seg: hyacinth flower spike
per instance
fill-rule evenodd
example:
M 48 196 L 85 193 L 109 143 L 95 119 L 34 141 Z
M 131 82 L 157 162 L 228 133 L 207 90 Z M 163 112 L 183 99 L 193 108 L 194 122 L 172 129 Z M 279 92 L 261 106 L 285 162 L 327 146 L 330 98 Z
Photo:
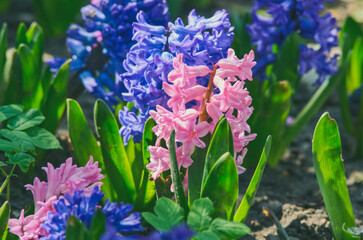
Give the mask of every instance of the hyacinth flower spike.
M 246 121 L 254 109 L 250 106 L 252 100 L 244 86 L 244 79 L 252 80 L 252 73 L 251 69 L 255 64 L 253 51 L 245 55 L 241 60 L 236 57 L 233 49 L 229 49 L 227 58 L 221 60 L 216 63 L 212 70 L 203 65 L 191 67 L 184 63 L 183 55 L 181 53 L 174 59 L 173 64 L 175 68 L 169 75 L 169 83 L 162 84 L 169 89 L 165 92 L 171 97 L 167 104 L 173 110 L 170 111 L 161 106 L 157 106 L 156 111 L 150 111 L 150 114 L 157 124 L 153 129 L 157 137 L 156 146 L 149 146 L 148 149 L 151 155 L 150 163 L 146 167 L 153 172 L 152 176 L 155 180 L 163 172 L 170 169 L 169 152 L 169 138 L 172 130 L 175 130 L 175 139 L 177 143 L 176 151 L 178 166 L 186 168 L 192 164 L 194 160 L 190 158 L 196 147 L 201 148 L 205 148 L 206 144 L 200 139 L 209 133 L 213 133 L 214 128 L 216 123 L 223 114 L 231 126 L 235 148 L 235 161 L 240 165 L 247 151 L 246 145 L 256 137 L 256 134 L 245 134 L 250 133 L 250 129 Z M 208 87 L 201 86 L 198 82 L 199 78 L 208 76 L 209 74 L 209 79 Z M 237 171 L 241 173 L 245 170 L 240 166 Z M 188 103 L 192 101 L 196 103 L 189 108 Z M 162 147 L 161 142 L 165 142 L 167 148 Z M 176 88 L 180 91 L 170 91 Z M 192 91 L 197 88 L 199 91 Z

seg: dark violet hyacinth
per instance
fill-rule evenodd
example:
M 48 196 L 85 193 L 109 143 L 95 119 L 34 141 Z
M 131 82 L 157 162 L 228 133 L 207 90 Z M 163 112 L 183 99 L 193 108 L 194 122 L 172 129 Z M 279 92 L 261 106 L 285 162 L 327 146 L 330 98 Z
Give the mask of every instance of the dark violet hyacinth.
M 47 236 L 40 239 L 44 240 L 60 240 L 65 239 L 65 233 L 68 219 L 72 214 L 76 217 L 88 228 L 96 211 L 99 207 L 100 200 L 105 196 L 99 189 L 97 185 L 93 190 L 91 196 L 85 196 L 82 191 L 75 191 L 73 195 L 64 195 L 64 198 L 57 200 L 54 204 L 54 208 L 56 212 L 48 212 L 48 217 L 41 226 L 45 230 L 50 234 Z M 102 239 L 125 239 L 118 233 L 127 233 L 141 231 L 143 230 L 141 223 L 141 217 L 138 212 L 130 213 L 134 207 L 130 204 L 116 203 L 110 203 L 108 199 L 102 210 L 106 217 L 107 231 Z
M 139 237 L 135 239 L 138 240 L 190 240 L 195 234 L 192 230 L 187 227 L 186 224 L 182 224 L 179 226 L 175 227 L 169 232 L 160 232 L 156 231 L 152 232 L 150 236 L 144 237 Z
M 229 15 L 226 10 L 218 11 L 210 18 L 200 17 L 196 13 L 193 9 L 188 16 L 188 23 L 185 25 L 179 17 L 174 23 L 169 22 L 167 27 L 155 24 L 149 21 L 146 13 L 142 11 L 137 16 L 137 22 L 133 24 L 134 30 L 134 34 L 133 38 L 137 43 L 131 47 L 126 59 L 123 64 L 126 72 L 120 75 L 118 84 L 126 87 L 127 91 L 122 94 L 125 101 L 134 103 L 134 109 L 130 110 L 126 108 L 119 113 L 119 118 L 122 125 L 120 132 L 126 145 L 131 136 L 136 142 L 141 138 L 145 122 L 149 116 L 149 111 L 154 109 L 158 105 L 166 107 L 168 97 L 162 89 L 162 83 L 167 81 L 167 77 L 169 73 L 173 68 L 172 61 L 175 56 L 180 53 L 184 53 L 185 63 L 190 66 L 201 65 L 206 65 L 210 67 L 220 59 L 225 58 L 228 50 L 233 40 L 233 28 L 230 23 L 229 19 Z M 199 83 L 206 86 L 208 81 L 208 75 L 207 77 L 198 79 Z
M 252 43 L 257 46 L 257 56 L 259 59 L 254 71 L 262 80 L 266 77 L 265 72 L 266 66 L 272 63 L 276 59 L 276 55 L 273 51 L 274 46 L 281 46 L 285 40 L 291 33 L 296 32 L 305 39 L 318 46 L 314 49 L 306 45 L 301 45 L 300 49 L 299 74 L 301 75 L 313 69 L 315 69 L 319 76 L 316 83 L 320 84 L 330 75 L 337 71 L 336 64 L 336 60 L 337 56 L 329 57 L 331 48 L 338 45 L 336 21 L 328 12 L 321 16 L 320 11 L 324 9 L 323 3 L 331 0 L 273 0 L 269 1 L 263 0 L 255 0 L 255 4 L 252 11 L 252 16 L 253 24 L 246 26 L 252 38 Z M 266 9 L 267 16 L 258 15 L 258 10 Z
M 114 106 L 119 104 L 122 99 L 122 92 L 124 88 L 122 84 L 116 85 L 114 79 L 116 74 L 122 73 L 125 71 L 122 64 L 131 46 L 135 43 L 132 39 L 133 33 L 132 23 L 136 21 L 136 16 L 139 11 L 144 11 L 145 17 L 150 23 L 158 25 L 165 26 L 169 20 L 166 0 L 92 0 L 90 4 L 81 9 L 82 16 L 85 22 L 83 27 L 72 23 L 67 32 L 69 36 L 66 42 L 68 49 L 72 56 L 71 71 L 80 70 L 79 76 L 88 92 L 99 98 L 105 100 L 109 106 Z M 60 58 L 55 58 L 48 63 L 51 67 L 52 71 L 57 71 L 65 60 Z

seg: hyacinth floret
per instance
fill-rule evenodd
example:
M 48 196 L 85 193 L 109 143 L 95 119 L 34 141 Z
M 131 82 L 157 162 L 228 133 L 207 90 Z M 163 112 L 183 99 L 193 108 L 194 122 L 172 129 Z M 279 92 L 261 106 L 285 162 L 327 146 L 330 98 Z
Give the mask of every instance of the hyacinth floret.
M 332 17 L 330 13 L 320 14 L 324 7 L 324 3 L 328 1 L 331 2 L 334 0 L 274 0 L 270 1 L 262 0 L 255 0 L 255 4 L 252 11 L 252 17 L 253 23 L 246 28 L 251 36 L 251 41 L 257 48 L 257 56 L 259 59 L 254 70 L 260 80 L 264 80 L 266 77 L 265 71 L 267 66 L 276 60 L 275 46 L 280 47 L 289 35 L 296 32 L 304 39 L 310 42 L 309 44 L 301 44 L 300 48 L 299 67 L 299 74 L 302 75 L 314 68 L 318 75 L 317 83 L 320 84 L 329 76 L 337 71 L 336 62 L 337 55 L 331 56 L 330 54 L 332 47 L 338 46 L 338 41 L 337 34 L 339 29 L 336 26 L 336 19 Z M 267 8 L 265 16 L 257 12 Z
M 135 43 L 132 39 L 133 35 L 133 30 L 132 23 L 136 21 L 136 16 L 139 11 L 144 11 L 146 17 L 150 23 L 158 25 L 165 26 L 169 20 L 168 11 L 166 0 L 140 0 L 136 1 L 130 0 L 93 0 L 90 4 L 82 8 L 81 11 L 84 22 L 83 26 L 72 24 L 69 28 L 67 32 L 69 36 L 66 41 L 68 49 L 72 56 L 71 71 L 79 70 L 79 76 L 88 92 L 96 97 L 104 100 L 110 107 L 118 105 L 123 98 L 122 93 L 124 90 L 123 84 L 119 85 L 115 84 L 115 75 L 125 72 L 122 63 L 126 57 L 126 54 Z M 54 72 L 58 70 L 65 60 L 57 57 L 48 62 Z
M 155 110 L 158 105 L 169 109 L 167 103 L 170 97 L 163 89 L 163 83 L 168 82 L 168 75 L 173 69 L 173 60 L 179 53 L 184 55 L 185 63 L 191 66 L 205 65 L 210 68 L 221 59 L 227 57 L 227 51 L 233 40 L 233 28 L 230 23 L 229 18 L 229 14 L 225 10 L 217 11 L 212 17 L 208 18 L 197 15 L 195 10 L 192 10 L 188 17 L 188 22 L 186 25 L 179 17 L 174 23 L 169 22 L 167 27 L 153 24 L 149 21 L 145 12 L 141 11 L 137 16 L 137 22 L 133 23 L 134 31 L 133 39 L 138 43 L 132 46 L 123 65 L 126 70 L 119 78 L 120 85 L 124 85 L 127 91 L 122 94 L 125 101 L 134 103 L 134 109 L 124 109 L 120 111 L 120 122 L 123 123 L 120 132 L 124 139 L 124 143 L 127 144 L 129 138 L 140 139 L 146 119 L 150 116 L 149 111 Z M 208 77 L 201 77 L 197 81 L 203 86 L 208 85 Z
M 92 191 L 91 195 L 85 195 L 83 191 L 74 191 L 73 195 L 66 194 L 63 198 L 60 199 L 53 204 L 55 211 L 51 212 L 48 212 L 48 215 L 41 227 L 46 230 L 49 235 L 40 239 L 45 240 L 65 239 L 65 233 L 67 225 L 67 221 L 72 215 L 79 219 L 88 229 L 97 210 L 100 209 L 106 217 L 106 230 L 107 230 L 102 239 L 117 239 L 122 236 L 118 233 L 126 233 L 138 231 L 142 231 L 143 229 L 141 225 L 141 217 L 138 212 L 130 213 L 134 207 L 130 204 L 116 203 L 111 203 L 108 198 L 104 207 L 99 206 L 99 204 L 104 195 L 97 186 Z
M 252 99 L 244 85 L 245 79 L 252 80 L 252 68 L 255 64 L 253 51 L 244 55 L 243 59 L 237 58 L 233 49 L 229 49 L 227 58 L 222 59 L 218 61 L 212 70 L 207 66 L 203 65 L 197 66 L 189 66 L 185 63 L 183 54 L 179 54 L 173 61 L 174 70 L 169 73 L 168 79 L 170 83 L 164 82 L 163 87 L 170 98 L 167 102 L 168 109 L 162 106 L 158 105 L 155 110 L 151 110 L 150 114 L 157 124 L 153 129 L 157 139 L 155 146 L 149 146 L 148 149 L 151 155 L 150 162 L 146 167 L 153 172 L 152 176 L 155 180 L 161 173 L 170 169 L 170 165 L 168 145 L 171 132 L 175 129 L 175 139 L 177 143 L 176 151 L 178 166 L 188 168 L 194 161 L 190 158 L 196 147 L 205 148 L 206 144 L 200 139 L 209 133 L 213 133 L 215 125 L 221 117 L 225 116 L 231 127 L 233 138 L 236 164 L 239 173 L 243 172 L 244 168 L 240 166 L 247 151 L 246 145 L 257 136 L 254 134 L 248 134 L 251 130 L 247 122 L 253 110 L 251 106 Z M 206 76 L 210 79 L 209 86 L 205 87 L 199 83 L 198 79 Z M 197 103 L 188 109 L 188 103 L 192 101 Z M 167 148 L 163 147 L 162 142 L 166 143 Z
M 52 164 L 48 163 L 48 166 L 42 169 L 47 173 L 47 182 L 41 181 L 36 177 L 34 180 L 33 185 L 25 185 L 26 189 L 32 191 L 34 200 L 34 215 L 31 215 L 24 217 L 24 210 L 22 210 L 19 219 L 10 219 L 9 224 L 10 232 L 19 236 L 21 240 L 38 240 L 40 236 L 44 236 L 48 234 L 41 226 L 41 225 L 47 217 L 48 212 L 54 212 L 55 210 L 53 204 L 60 198 L 75 191 L 83 191 L 86 195 L 91 193 L 95 187 L 99 187 L 103 184 L 99 181 L 104 178 L 98 165 L 98 162 L 93 163 L 93 158 L 91 157 L 88 163 L 83 167 L 77 167 L 76 165 L 72 165 L 72 158 L 67 159 L 59 168 L 55 168 Z

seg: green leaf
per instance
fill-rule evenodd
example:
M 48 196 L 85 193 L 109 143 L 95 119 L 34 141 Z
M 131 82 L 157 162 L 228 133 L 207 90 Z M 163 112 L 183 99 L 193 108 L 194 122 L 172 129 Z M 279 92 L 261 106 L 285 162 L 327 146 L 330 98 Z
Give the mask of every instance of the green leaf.
M 28 46 L 24 44 L 20 44 L 18 50 L 20 58 L 22 65 L 23 74 L 22 93 L 22 105 L 24 105 L 24 108 L 28 110 L 32 108 L 39 109 L 41 104 L 42 96 L 43 98 L 42 91 L 40 81 L 40 73 L 38 69 L 40 67 L 36 65 L 36 60 L 33 55 L 32 50 Z
M 20 104 L 22 99 L 22 87 L 23 75 L 22 66 L 19 54 L 16 50 L 12 50 L 7 59 L 5 64 L 4 73 L 4 86 L 2 90 L 3 95 L 1 96 L 3 99 L 2 105 L 12 104 Z
M 37 74 L 39 77 L 42 69 L 41 67 L 43 63 L 43 58 L 42 60 L 43 55 L 44 37 L 44 33 L 42 28 L 38 23 L 34 22 L 33 22 L 26 33 L 26 35 L 27 41 L 29 46 L 32 50 L 33 55 L 36 61 L 37 70 Z
M 169 11 L 171 19 L 175 20 L 176 19 L 180 16 L 180 12 L 183 6 L 183 0 L 167 0 Z
M 290 85 L 294 90 L 297 86 L 299 77 L 298 70 L 299 63 L 300 43 L 299 35 L 297 33 L 293 33 L 287 37 L 280 49 L 278 53 L 275 61 L 273 67 L 273 74 L 277 81 L 282 81 L 287 80 L 290 84 Z M 286 67 L 286 63 L 288 63 L 289 67 Z
M 90 237 L 91 235 L 93 240 L 97 240 L 101 239 L 102 235 L 106 232 L 106 217 L 100 209 L 98 209 L 94 215 L 90 226 L 89 229 L 90 235 Z
M 36 146 L 42 149 L 62 149 L 59 142 L 55 136 L 51 133 L 45 129 L 37 127 L 33 127 L 26 130 L 25 131 L 30 138 L 32 139 L 32 143 Z
M 24 23 L 20 23 L 18 26 L 16 38 L 16 41 L 15 48 L 17 48 L 21 45 L 19 44 L 26 44 L 27 42 L 26 35 L 26 31 L 27 31 L 26 27 Z
M 238 197 L 238 177 L 237 168 L 233 156 L 228 152 L 219 158 L 212 168 L 209 174 L 201 194 L 202 197 L 209 197 L 212 201 L 214 205 L 215 211 L 214 216 L 222 217 L 227 219 L 231 219 L 234 206 Z
M 215 233 L 210 230 L 208 230 L 201 232 L 197 232 L 195 236 L 194 235 L 192 239 L 201 240 L 220 240 L 221 238 Z
M 22 105 L 14 104 L 10 104 L 12 105 L 0 106 L 0 122 L 1 122 L 10 118 L 18 115 L 22 113 L 24 107 Z
M 6 200 L 0 208 L 0 239 L 6 232 L 8 227 L 8 223 L 10 216 L 10 205 L 7 200 Z
M 111 183 L 106 171 L 103 159 L 101 148 L 98 144 L 96 139 L 93 134 L 88 124 L 81 108 L 77 101 L 71 99 L 67 99 L 67 116 L 69 133 L 74 150 L 75 155 L 78 162 L 81 166 L 85 166 L 89 160 L 91 155 L 94 160 L 99 162 L 99 166 L 102 170 L 102 174 L 106 177 L 102 180 L 103 184 L 102 189 L 105 194 L 105 198 L 109 198 L 113 201 L 117 200 L 111 188 Z
M 201 232 L 209 228 L 212 219 L 211 217 L 214 211 L 213 202 L 208 198 L 201 198 L 203 199 L 198 199 L 194 201 L 189 213 L 187 220 L 187 224 L 196 232 Z
M 81 107 L 80 106 L 77 101 L 71 99 L 67 99 L 67 111 L 68 127 L 71 140 L 78 163 L 82 166 L 86 165 L 89 160 L 90 156 L 93 156 L 95 160 L 99 161 L 100 163 L 99 167 L 104 169 L 104 165 L 103 160 L 101 148 L 98 144 L 96 139 L 93 134 L 87 122 Z
M 237 211 L 234 216 L 233 221 L 238 222 L 244 222 L 246 218 L 254 200 L 254 198 L 258 190 L 267 161 L 271 147 L 271 136 L 268 136 L 257 167 L 252 178 L 244 196 L 241 203 L 238 208 Z
M 363 36 L 358 38 L 357 38 L 354 44 L 352 52 L 351 59 L 350 68 L 347 74 L 346 81 L 346 87 L 348 91 L 349 94 L 360 87 L 362 84 L 363 72 L 362 67 L 363 69 Z
M 25 132 L 14 130 L 13 131 L 8 129 L 1 129 L 0 131 L 0 135 L 1 135 L 9 140 L 16 145 L 19 150 L 19 152 L 31 152 L 35 150 L 35 147 L 31 139 Z
M 361 228 L 356 227 L 352 227 L 347 229 L 345 229 L 345 225 L 344 223 L 342 227 L 343 233 L 343 239 L 346 240 L 361 240 L 360 236 L 363 234 L 363 229 Z
M 28 154 L 24 153 L 21 153 L 11 156 L 7 162 L 9 164 L 17 164 L 23 172 L 27 172 L 30 166 L 30 165 L 35 163 L 35 161 L 34 157 Z
M 261 108 L 257 114 L 250 126 L 257 134 L 256 139 L 248 144 L 248 148 L 249 150 L 244 160 L 244 165 L 248 168 L 256 168 L 261 152 L 265 144 L 266 138 L 270 135 L 276 139 L 280 139 L 286 128 L 286 119 L 290 112 L 292 91 L 289 82 L 285 81 L 272 83 L 270 87 L 263 96 L 264 100 Z M 278 162 L 280 157 L 279 155 L 274 158 L 270 155 L 268 162 L 271 166 L 275 166 Z M 279 146 L 280 141 L 274 141 L 271 152 Z
M 245 225 L 243 223 L 235 222 L 228 221 L 224 219 L 219 218 L 215 218 L 211 224 L 211 228 L 213 232 L 217 233 L 221 238 L 226 240 L 229 239 L 238 239 L 247 234 L 251 232 L 251 230 Z
M 132 172 L 132 173 L 137 191 L 140 186 L 142 179 L 143 170 L 144 166 L 144 163 L 141 150 L 141 144 L 137 143 L 134 143 L 133 139 L 131 138 L 130 138 L 127 145 L 125 147 L 126 152 Z
M 141 185 L 138 192 L 136 201 L 135 205 L 135 209 L 142 209 L 149 204 L 152 203 L 155 198 L 155 194 L 156 190 L 155 187 L 155 183 L 153 180 L 149 180 L 149 170 L 147 170 L 145 166 L 150 163 L 150 154 L 146 147 L 155 145 L 156 139 L 156 135 L 153 133 L 152 128 L 157 125 L 154 120 L 150 117 L 146 122 L 144 128 L 143 136 L 141 144 L 141 149 L 144 163 L 142 175 Z
M 363 37 L 363 32 L 361 27 L 359 23 L 355 21 L 352 17 L 347 17 L 340 31 L 339 41 L 342 51 L 342 55 L 344 60 L 345 59 L 350 51 L 352 51 L 355 42 L 358 37 Z
M 7 43 L 7 24 L 5 23 L 3 23 L 0 32 L 0 90 L 1 90 L 3 75 L 4 68 L 6 59 Z
M 203 175 L 202 184 L 202 189 L 204 186 L 211 169 L 220 157 L 228 151 L 232 156 L 234 153 L 233 138 L 231 129 L 229 124 L 226 118 L 223 115 L 219 120 L 214 130 L 212 138 L 208 148 L 208 151 L 206 157 Z
M 123 143 L 121 138 L 116 120 L 113 114 L 104 101 L 98 99 L 95 104 L 94 116 L 95 118 L 96 131 L 101 143 L 103 158 L 106 170 L 109 177 L 119 198 L 119 201 L 125 201 L 123 202 L 133 203 L 136 198 L 136 189 L 133 178 L 132 173 Z
M 52 133 L 56 133 L 55 132 L 64 113 L 66 105 L 67 91 L 67 86 L 69 75 L 69 69 L 71 61 L 69 59 L 61 66 L 55 77 L 51 83 L 48 93 L 44 107 L 43 114 L 47 117 L 45 121 L 42 126 Z
M 179 225 L 183 222 L 184 218 L 184 210 L 178 205 L 168 198 L 163 197 L 158 199 L 155 205 L 154 210 L 155 214 L 147 212 L 143 212 L 142 215 L 143 218 L 158 231 L 170 231 L 174 227 Z
M 188 215 L 189 209 L 187 199 L 185 195 L 185 194 L 179 172 L 177 159 L 175 145 L 175 131 L 174 129 L 171 133 L 169 140 L 169 144 L 170 164 L 170 168 L 172 180 L 174 187 L 174 192 L 175 198 L 178 204 L 184 209 L 186 215 L 187 213 Z
M 201 149 L 201 148 L 196 147 L 191 157 L 193 159 L 197 160 L 198 161 L 193 161 L 192 165 L 188 167 L 188 199 L 189 205 L 193 205 L 191 204 L 195 201 L 193 200 L 199 199 L 201 195 L 202 181 L 205 164 L 206 155 L 208 149 L 206 148 Z M 207 134 L 206 136 L 202 138 L 202 140 L 206 145 L 207 147 L 209 144 L 211 135 Z
M 71 216 L 70 216 L 67 223 L 66 234 L 66 240 L 87 240 L 91 239 L 91 237 L 89 233 L 83 223 L 81 223 L 79 219 L 78 219 L 73 215 Z
M 20 151 L 19 147 L 16 143 L 12 142 L 2 139 L 0 139 L 0 151 L 7 152 L 18 152 Z
M 324 113 L 317 124 L 314 132 L 313 143 L 313 158 L 314 168 L 323 197 L 332 228 L 334 239 L 339 240 L 344 239 L 343 235 L 342 227 L 344 223 L 348 228 L 355 227 L 355 220 L 349 195 L 344 170 L 340 138 L 338 127 L 334 119 L 331 119 L 328 113 Z
M 38 125 L 43 122 L 45 118 L 41 113 L 40 111 L 35 109 L 32 109 L 19 115 L 9 120 L 7 126 L 9 129 L 18 130 L 24 130 Z

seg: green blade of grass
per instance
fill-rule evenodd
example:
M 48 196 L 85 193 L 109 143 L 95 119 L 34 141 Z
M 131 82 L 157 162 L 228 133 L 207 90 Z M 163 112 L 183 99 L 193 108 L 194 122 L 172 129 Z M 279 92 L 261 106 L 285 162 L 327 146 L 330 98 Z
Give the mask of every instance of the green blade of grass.
M 343 232 L 342 227 L 345 223 L 346 228 L 355 227 L 355 221 L 346 181 L 343 164 L 340 137 L 338 127 L 335 120 L 330 118 L 329 114 L 325 113 L 320 119 L 314 131 L 313 144 L 313 159 L 314 167 L 317 178 L 323 197 L 332 228 L 334 239 L 339 240 L 348 240 L 343 238 Z

